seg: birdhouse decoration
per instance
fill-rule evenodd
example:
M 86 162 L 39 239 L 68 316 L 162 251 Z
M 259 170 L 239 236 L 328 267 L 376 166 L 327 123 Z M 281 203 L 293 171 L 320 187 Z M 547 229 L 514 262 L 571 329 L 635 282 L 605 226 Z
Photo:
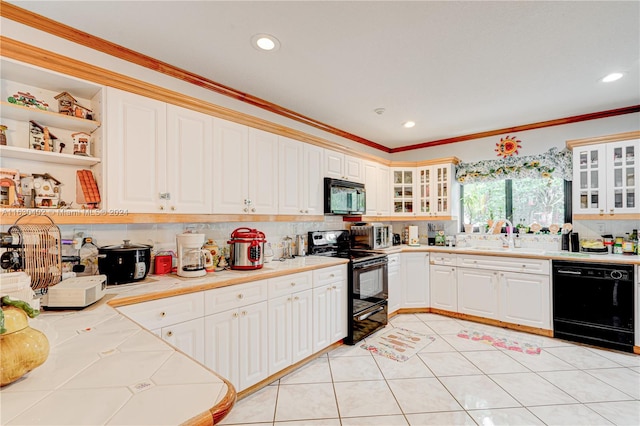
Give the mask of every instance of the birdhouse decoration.
M 74 112 L 76 103 L 77 102 L 75 98 L 66 91 L 55 96 L 55 98 L 58 102 L 58 113 L 71 116 L 75 114 Z
M 35 192 L 35 208 L 58 208 L 60 205 L 60 188 L 61 182 L 47 173 L 43 174 L 37 174 L 33 173 L 33 188 Z
M 90 156 L 91 140 L 91 135 L 84 132 L 78 132 L 72 134 L 73 142 L 73 154 L 76 155 L 86 156 Z
M 14 169 L 8 169 L 2 168 L 0 171 L 0 205 L 7 207 L 20 207 L 22 203 L 22 197 L 20 191 L 20 175 L 18 170 Z
M 50 132 L 48 128 L 43 126 L 32 120 L 30 122 L 29 149 L 39 150 L 52 152 L 54 151 L 55 141 L 58 138 Z

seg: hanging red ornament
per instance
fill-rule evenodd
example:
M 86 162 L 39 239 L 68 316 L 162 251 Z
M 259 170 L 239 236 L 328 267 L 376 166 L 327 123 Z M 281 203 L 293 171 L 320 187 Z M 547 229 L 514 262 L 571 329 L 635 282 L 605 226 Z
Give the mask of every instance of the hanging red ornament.
M 521 147 L 520 142 L 514 135 L 514 137 L 507 136 L 500 139 L 500 143 L 496 143 L 495 151 L 497 152 L 497 156 L 501 156 L 504 158 L 518 154 L 518 149 L 522 148 Z

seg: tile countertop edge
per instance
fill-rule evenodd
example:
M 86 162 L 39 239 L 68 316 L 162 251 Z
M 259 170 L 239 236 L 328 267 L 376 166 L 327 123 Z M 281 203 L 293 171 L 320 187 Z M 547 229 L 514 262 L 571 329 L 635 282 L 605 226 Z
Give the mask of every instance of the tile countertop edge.
M 402 246 L 401 253 L 424 252 L 428 252 L 475 255 L 485 256 L 508 257 L 531 258 L 554 260 L 566 260 L 580 262 L 605 263 L 625 264 L 640 265 L 640 256 L 634 255 L 612 255 L 614 254 L 602 255 L 592 254 L 555 251 L 545 251 L 540 253 L 526 252 L 524 248 L 522 252 L 514 251 L 489 250 L 485 251 L 466 247 L 447 247 L 422 245 L 420 246 Z
M 220 277 L 215 274 L 223 274 L 228 271 L 215 273 L 209 282 L 206 276 L 199 279 L 197 284 L 182 287 L 156 291 L 150 289 L 149 292 L 128 296 L 125 293 L 121 295 L 118 294 L 106 303 L 115 308 L 138 303 L 185 294 L 198 292 L 250 282 L 258 280 L 262 280 L 292 274 L 335 266 L 348 263 L 348 259 L 325 257 L 320 257 L 317 263 L 306 265 L 292 264 L 294 265 L 281 264 L 278 269 L 262 269 L 251 271 L 239 271 L 248 274 L 239 276 Z M 160 282 L 169 282 L 172 278 L 177 281 L 182 279 L 173 276 L 151 276 Z M 119 286 L 111 286 L 109 290 L 112 292 L 118 290 Z M 190 279 L 186 279 L 180 282 L 188 285 Z M 214 282 L 213 279 L 220 279 Z

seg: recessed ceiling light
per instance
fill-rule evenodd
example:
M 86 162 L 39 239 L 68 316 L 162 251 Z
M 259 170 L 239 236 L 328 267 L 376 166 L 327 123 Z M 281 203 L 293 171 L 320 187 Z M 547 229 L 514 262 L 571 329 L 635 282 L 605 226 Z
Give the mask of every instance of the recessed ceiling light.
M 280 45 L 279 40 L 273 36 L 269 34 L 255 34 L 251 39 L 251 44 L 259 50 L 264 51 L 274 51 L 279 49 Z
M 624 74 L 619 72 L 613 72 L 615 73 L 611 73 L 602 78 L 601 81 L 606 83 L 611 82 L 618 80 L 623 77 Z
M 413 121 L 407 121 L 402 125 L 406 128 L 410 128 L 414 127 L 416 123 Z

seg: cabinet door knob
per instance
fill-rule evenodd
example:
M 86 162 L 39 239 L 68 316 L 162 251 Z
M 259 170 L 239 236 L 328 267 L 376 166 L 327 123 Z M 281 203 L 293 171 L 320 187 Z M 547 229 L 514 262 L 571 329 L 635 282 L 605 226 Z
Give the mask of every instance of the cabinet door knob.
M 237 312 L 234 312 L 232 316 L 235 318 L 237 318 L 239 316 Z
M 168 338 L 169 337 L 173 336 L 173 332 L 172 331 L 168 331 L 166 334 Z
M 599 215 L 603 216 L 602 215 L 604 214 L 604 210 L 602 209 L 599 210 Z
M 245 213 L 248 212 L 248 208 L 245 207 L 243 210 Z
M 614 215 L 614 209 L 610 209 L 610 215 Z
M 246 316 L 247 315 L 247 311 L 242 311 L 241 315 L 242 313 L 242 316 Z
M 336 289 L 338 287 L 334 285 L 333 287 L 332 285 L 332 289 Z
M 160 211 L 161 210 L 164 210 L 164 206 L 159 206 Z
M 295 297 L 294 298 L 295 301 L 299 300 L 299 297 L 297 296 Z
M 331 275 L 330 273 L 330 278 L 332 278 L 336 276 L 332 273 Z
M 171 206 L 171 210 L 174 211 L 176 210 L 176 207 L 175 206 Z
M 291 286 L 295 286 L 297 284 L 295 282 L 291 282 L 290 284 Z
M 254 212 L 257 210 L 254 208 L 252 208 L 251 211 Z
M 302 209 L 301 208 L 300 213 L 304 213 L 304 210 Z
M 238 294 L 238 299 L 243 299 L 244 295 L 243 297 L 243 294 Z

